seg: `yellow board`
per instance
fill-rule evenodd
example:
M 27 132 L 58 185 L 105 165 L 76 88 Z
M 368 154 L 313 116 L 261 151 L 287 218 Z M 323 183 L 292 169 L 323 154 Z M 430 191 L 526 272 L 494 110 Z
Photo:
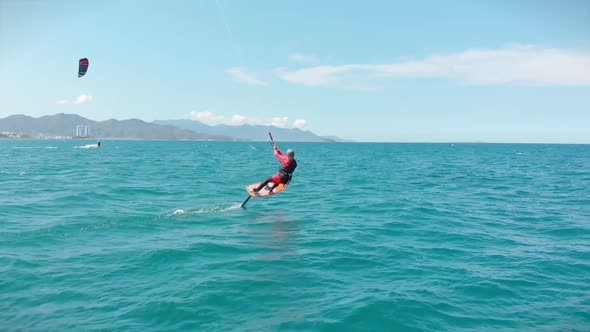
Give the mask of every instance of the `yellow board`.
M 250 196 L 255 198 L 266 197 L 271 196 L 280 192 L 286 188 L 283 184 L 276 185 L 278 186 L 271 192 L 269 192 L 269 186 L 275 185 L 272 183 L 270 183 L 264 186 L 260 191 L 256 192 L 252 190 L 260 185 L 260 181 L 259 183 L 249 184 L 251 185 L 246 186 L 246 191 L 248 192 Z

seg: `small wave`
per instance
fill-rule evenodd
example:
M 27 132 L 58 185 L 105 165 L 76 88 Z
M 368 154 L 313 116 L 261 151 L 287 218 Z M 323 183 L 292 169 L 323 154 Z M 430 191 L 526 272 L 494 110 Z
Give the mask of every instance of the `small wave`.
M 29 174 L 26 172 L 22 171 L 18 172 L 14 171 L 15 172 L 0 170 L 0 174 L 13 175 L 19 174 L 17 175 L 22 176 Z
M 50 146 L 24 146 L 20 147 L 16 146 L 18 147 L 12 147 L 12 149 L 58 149 L 58 147 Z
M 88 145 L 80 146 L 75 146 L 74 148 L 88 149 L 89 148 L 98 148 L 100 147 L 96 144 L 86 144 Z
M 205 208 L 194 210 L 185 210 L 179 209 L 175 210 L 172 214 L 173 216 L 184 215 L 206 214 L 215 213 L 221 213 L 234 210 L 237 210 L 241 208 L 241 204 L 239 203 L 232 204 L 234 205 L 223 207 Z
M 89 225 L 82 227 L 81 227 L 79 231 L 82 233 L 87 232 L 91 232 L 96 231 L 102 229 L 109 228 L 113 226 L 113 224 L 109 222 L 106 222 L 104 223 Z

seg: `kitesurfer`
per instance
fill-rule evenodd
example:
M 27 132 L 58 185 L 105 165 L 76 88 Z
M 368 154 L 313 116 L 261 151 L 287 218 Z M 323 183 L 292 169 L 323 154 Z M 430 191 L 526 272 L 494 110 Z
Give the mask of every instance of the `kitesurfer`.
M 287 185 L 291 181 L 293 172 L 297 166 L 297 162 L 294 158 L 294 149 L 288 149 L 286 155 L 285 155 L 279 150 L 273 141 L 273 152 L 275 156 L 281 164 L 281 166 L 278 173 L 269 177 L 256 188 L 252 189 L 256 193 L 269 183 L 271 182 L 274 184 L 270 187 L 269 192 L 272 192 L 280 183 Z

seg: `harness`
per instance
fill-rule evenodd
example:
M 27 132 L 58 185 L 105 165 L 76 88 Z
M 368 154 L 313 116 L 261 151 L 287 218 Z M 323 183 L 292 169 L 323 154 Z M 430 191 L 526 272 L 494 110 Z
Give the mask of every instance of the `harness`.
M 289 165 L 285 167 L 281 167 L 279 170 L 279 176 L 281 180 L 282 183 L 287 184 L 291 181 L 292 177 L 292 174 L 297 166 L 296 160 L 291 158 L 290 160 L 290 164 Z
M 281 169 L 279 172 L 279 176 L 283 184 L 287 184 L 291 181 L 292 177 L 292 173 L 288 173 Z

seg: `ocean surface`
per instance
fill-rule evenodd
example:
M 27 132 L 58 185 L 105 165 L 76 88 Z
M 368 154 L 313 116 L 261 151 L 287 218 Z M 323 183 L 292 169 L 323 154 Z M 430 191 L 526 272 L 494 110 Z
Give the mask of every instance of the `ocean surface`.
M 247 197 L 245 185 L 263 180 L 279 168 L 267 142 L 104 141 L 102 149 L 80 148 L 92 141 L 0 140 L 0 331 L 502 331 L 590 331 L 590 145 L 457 144 L 280 143 L 280 149 L 294 148 L 299 166 L 288 189 L 274 197 L 251 199 L 244 209 L 238 207 Z

